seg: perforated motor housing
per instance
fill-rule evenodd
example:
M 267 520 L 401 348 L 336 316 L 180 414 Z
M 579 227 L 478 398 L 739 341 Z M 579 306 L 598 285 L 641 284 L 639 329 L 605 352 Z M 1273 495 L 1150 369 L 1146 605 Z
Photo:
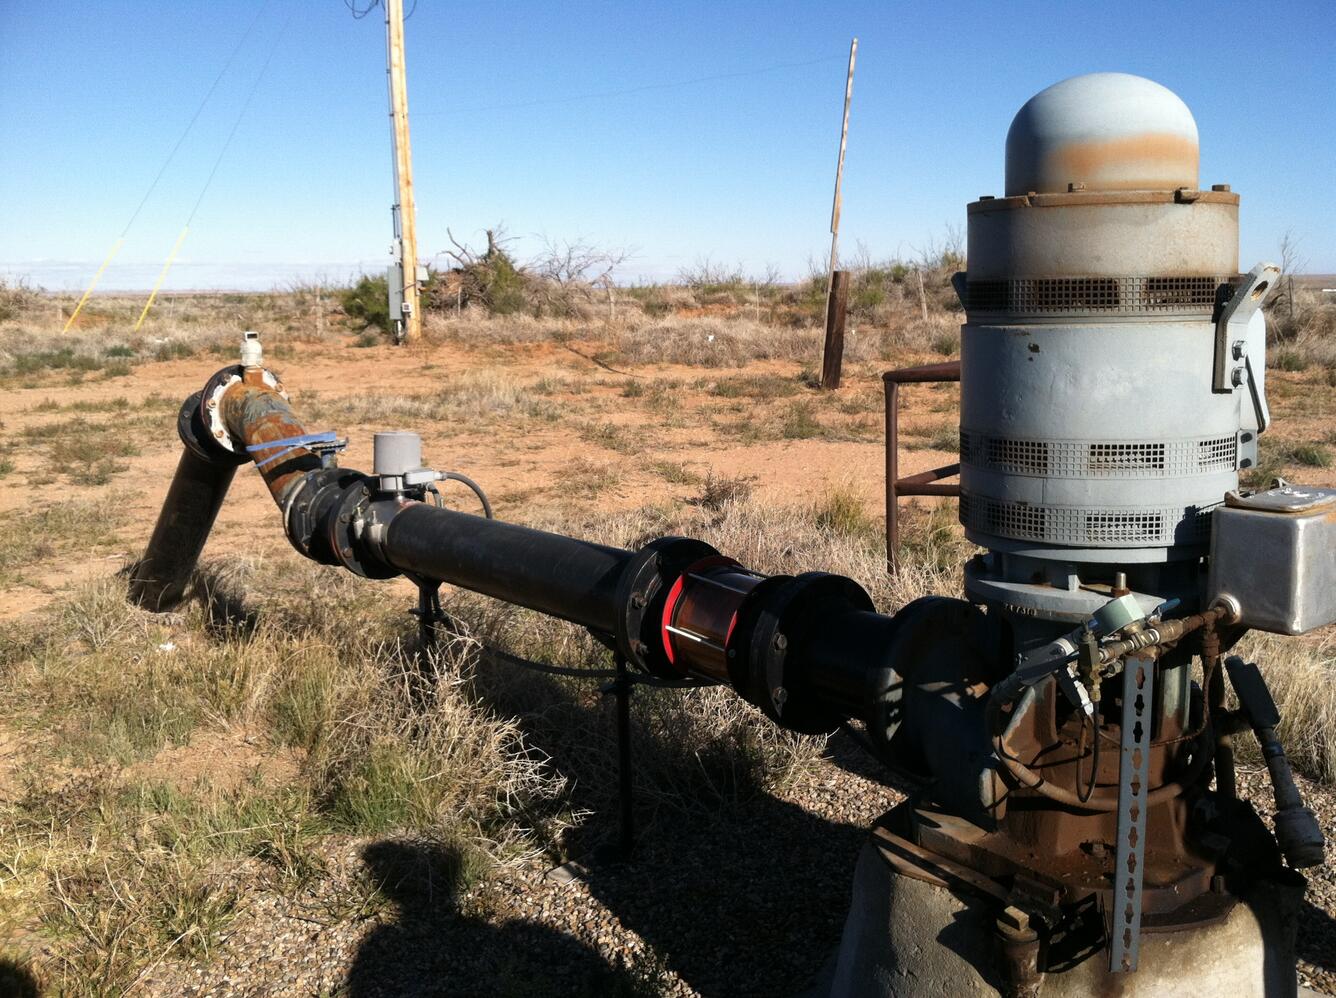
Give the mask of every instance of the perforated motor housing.
M 963 286 L 960 518 L 971 540 L 991 550 L 1071 563 L 1136 564 L 1200 557 L 1210 541 L 1210 512 L 1238 482 L 1238 470 L 1255 452 L 1256 424 L 1246 420 L 1247 386 L 1214 389 L 1215 320 L 1238 282 L 1238 196 L 1227 189 L 1197 190 L 1197 128 L 1183 102 L 1159 85 L 1137 77 L 1108 73 L 1072 78 L 1036 95 L 1017 115 L 1007 140 L 1007 197 L 979 199 L 968 208 L 968 271 Z

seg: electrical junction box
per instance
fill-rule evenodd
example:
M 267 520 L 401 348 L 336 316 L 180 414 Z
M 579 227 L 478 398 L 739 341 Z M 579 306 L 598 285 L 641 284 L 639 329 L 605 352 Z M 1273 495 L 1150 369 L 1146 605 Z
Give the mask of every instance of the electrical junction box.
M 1232 597 L 1240 607 L 1242 625 L 1279 634 L 1298 635 L 1336 621 L 1336 489 L 1306 488 L 1287 484 L 1248 496 L 1230 492 L 1214 513 L 1208 586 L 1211 598 Z

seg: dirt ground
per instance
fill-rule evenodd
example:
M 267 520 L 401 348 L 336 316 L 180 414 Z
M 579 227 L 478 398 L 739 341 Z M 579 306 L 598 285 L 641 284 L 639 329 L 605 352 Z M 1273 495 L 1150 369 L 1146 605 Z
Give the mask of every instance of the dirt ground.
M 892 363 L 849 364 L 838 394 L 814 389 L 810 370 L 795 362 L 759 361 L 741 369 L 604 363 L 594 343 L 350 348 L 344 341 L 288 347 L 269 360 L 313 430 L 336 429 L 349 440 L 341 465 L 370 469 L 372 434 L 381 429 L 413 429 L 423 435 L 425 459 L 435 467 L 464 472 L 487 488 L 500 517 L 521 520 L 571 506 L 608 511 L 641 507 L 677 497 L 707 475 L 748 480 L 760 502 L 778 504 L 809 500 L 835 487 L 857 494 L 871 510 L 881 510 L 884 478 L 882 369 L 942 359 L 908 355 Z M 15 470 L 0 480 L 0 516 L 80 499 L 108 499 L 119 513 L 110 538 L 93 550 L 74 548 L 15 579 L 0 580 L 0 619 L 20 615 L 43 605 L 70 583 L 113 570 L 140 551 L 151 531 L 181 449 L 174 427 L 175 406 L 229 359 L 193 358 L 137 365 L 128 373 L 70 383 L 57 371 L 0 392 L 0 434 L 17 441 L 80 418 L 130 445 L 120 467 L 100 486 L 81 480 L 77 468 L 61 467 L 42 446 L 22 446 L 11 452 Z M 907 387 L 901 415 L 901 474 L 910 474 L 947 464 L 959 393 L 953 384 Z M 1336 426 L 1336 392 L 1307 373 L 1268 372 L 1275 426 L 1266 439 L 1326 445 Z M 271 501 L 252 469 L 238 473 L 205 554 L 244 550 L 259 554 L 288 554 Z M 447 391 L 470 378 L 482 379 L 478 412 L 457 406 L 446 419 L 374 416 L 383 403 Z M 1284 475 L 1313 485 L 1336 485 L 1336 468 L 1329 459 L 1306 467 L 1282 456 L 1276 466 Z M 351 417 L 321 415 L 347 402 L 357 410 Z M 525 414 L 525 401 L 542 404 L 541 415 Z M 486 397 L 491 390 L 502 396 L 501 407 Z
M 273 336 L 270 359 L 311 430 L 336 429 L 350 440 L 341 465 L 369 470 L 373 431 L 408 428 L 422 433 L 428 464 L 465 473 L 486 487 L 499 518 L 556 524 L 573 509 L 611 513 L 682 500 L 711 478 L 746 479 L 759 502 L 778 506 L 810 502 L 837 489 L 857 496 L 873 515 L 880 515 L 883 494 L 882 369 L 943 359 L 925 354 L 848 365 L 839 393 L 818 392 L 808 369 L 796 361 L 762 361 L 739 368 L 627 364 L 603 356 L 596 341 L 357 347 L 342 339 L 290 346 Z M 775 982 L 801 980 L 809 954 L 748 953 L 746 939 L 719 940 L 707 914 L 726 902 L 773 914 L 778 899 L 751 897 L 747 877 L 775 860 L 747 841 L 773 841 L 776 828 L 795 845 L 785 858 L 800 869 L 822 833 L 852 858 L 868 822 L 900 797 L 849 760 L 850 746 L 837 744 L 819 778 L 741 816 L 725 857 L 735 870 L 723 885 L 684 852 L 656 854 L 646 868 L 674 871 L 651 888 L 636 871 L 597 872 L 572 886 L 554 883 L 536 863 L 453 901 L 456 911 L 447 918 L 414 894 L 396 900 L 411 915 L 394 928 L 328 924 L 304 909 L 260 899 L 238 925 L 238 944 L 208 969 L 162 967 L 144 977 L 144 989 L 160 994 L 395 994 L 394 982 L 437 975 L 447 993 L 498 972 L 493 952 L 526 948 L 558 967 L 634 937 L 645 959 L 657 959 L 657 940 L 673 940 L 675 964 L 662 993 L 726 994 L 731 973 Z M 113 574 L 140 552 L 152 529 L 181 449 L 175 433 L 175 406 L 231 357 L 197 357 L 139 364 L 126 372 L 71 380 L 62 372 L 43 372 L 0 391 L 0 435 L 23 444 L 9 451 L 13 469 L 0 479 L 0 529 L 11 529 L 34 511 L 77 502 L 90 518 L 90 540 L 74 539 L 0 580 L 0 620 L 20 618 L 60 600 L 81 581 Z M 1294 449 L 1336 444 L 1336 392 L 1312 371 L 1269 373 L 1279 473 L 1314 484 L 1336 485 L 1332 462 Z M 267 559 L 293 559 L 271 499 L 252 468 L 239 471 L 204 555 L 245 553 Z M 934 385 L 909 388 L 902 418 L 902 475 L 951 463 L 958 389 Z M 240 778 L 255 762 L 236 741 L 206 735 L 153 761 L 186 782 L 206 773 L 223 784 Z M 1336 959 L 1333 889 L 1325 869 L 1319 876 L 1304 958 L 1305 979 L 1327 988 Z M 848 884 L 797 872 L 791 892 L 778 900 L 796 912 L 820 909 L 823 945 L 837 937 Z M 87 481 L 77 464 L 61 463 L 54 440 L 122 440 L 115 463 Z M 683 829 L 681 848 L 719 849 L 720 829 Z M 1330 834 L 1336 814 L 1329 791 L 1306 782 Z M 431 869 L 431 855 L 363 857 L 366 862 Z M 464 956 L 448 967 L 427 953 L 444 933 Z M 246 933 L 266 955 L 252 967 Z M 13 741 L 0 729 L 0 766 Z M 412 587 L 401 580 L 388 584 L 410 601 Z M 293 767 L 293 760 L 267 758 L 265 766 Z M 461 491 L 451 501 L 467 509 L 472 497 Z M 331 869 L 357 858 L 330 856 Z M 421 964 L 401 962 L 404 951 L 416 953 Z
M 351 349 L 342 343 L 299 346 L 300 354 L 268 362 L 283 377 L 300 415 L 343 400 L 374 409 L 381 400 L 424 396 L 476 374 L 545 406 L 541 417 L 510 418 L 506 410 L 442 420 L 359 416 L 331 421 L 307 417 L 311 430 L 336 429 L 349 440 L 340 465 L 370 470 L 373 432 L 409 428 L 422 434 L 425 460 L 437 468 L 462 471 L 486 487 L 499 517 L 513 519 L 560 510 L 572 504 L 607 511 L 640 507 L 690 492 L 690 484 L 709 475 L 747 479 L 762 502 L 783 503 L 811 499 L 834 486 L 855 491 L 873 509 L 880 508 L 883 484 L 882 403 L 879 368 L 849 370 L 838 396 L 827 397 L 799 380 L 804 368 L 793 362 L 757 362 L 742 370 L 658 365 L 615 369 L 592 358 L 592 347 L 527 344 L 467 349 L 456 345 Z M 0 428 L 15 439 L 71 418 L 51 405 L 82 407 L 88 421 L 133 441 L 136 450 L 104 486 L 88 486 L 70 469 L 56 467 L 41 447 L 20 448 L 13 456 L 15 471 L 0 481 L 0 515 L 89 496 L 112 497 L 123 522 L 113 530 L 117 542 L 93 551 L 71 551 L 0 587 L 0 618 L 17 616 L 43 605 L 72 582 L 113 570 L 140 551 L 150 534 L 182 448 L 175 431 L 174 404 L 198 389 L 223 360 L 192 358 L 137 366 L 128 374 L 69 385 L 57 374 L 0 393 Z M 288 551 L 271 498 L 249 467 L 236 477 L 204 554 L 235 551 L 285 556 Z M 956 397 L 954 385 L 915 389 L 933 402 L 928 413 L 906 407 L 901 430 L 907 434 L 947 425 Z M 943 450 L 917 449 L 902 453 L 902 474 L 950 463 L 954 457 Z M 788 436 L 780 424 L 794 405 L 811 406 L 820 425 Z M 119 399 L 136 406 L 152 395 L 163 399 L 148 418 L 109 407 Z M 762 395 L 720 396 L 714 387 L 736 381 Z M 628 398 L 628 385 L 652 389 Z M 729 428 L 745 421 L 742 435 Z

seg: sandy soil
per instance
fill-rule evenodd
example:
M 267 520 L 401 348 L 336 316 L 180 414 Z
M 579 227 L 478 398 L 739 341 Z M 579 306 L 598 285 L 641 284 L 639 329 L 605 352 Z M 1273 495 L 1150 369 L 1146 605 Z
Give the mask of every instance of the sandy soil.
M 370 469 L 372 434 L 380 429 L 414 429 L 423 435 L 425 457 L 435 466 L 465 472 L 489 490 L 499 517 L 517 519 L 576 501 L 562 489 L 572 467 L 598 470 L 612 481 L 591 494 L 583 489 L 577 500 L 583 508 L 624 510 L 694 493 L 698 486 L 669 483 L 651 467 L 652 462 L 672 461 L 697 474 L 749 478 L 758 498 L 773 504 L 806 501 L 837 485 L 862 495 L 870 510 L 881 510 L 883 481 L 879 368 L 851 369 L 836 397 L 803 387 L 795 397 L 754 401 L 720 397 L 693 385 L 765 373 L 796 380 L 802 368 L 796 363 L 764 362 L 740 370 L 653 366 L 607 368 L 579 351 L 548 344 L 465 350 L 455 346 L 350 349 L 341 344 L 302 346 L 297 358 L 271 361 L 301 413 L 301 401 L 315 395 L 320 402 L 428 393 L 463 376 L 493 370 L 533 392 L 541 386 L 557 417 L 543 422 L 487 416 L 474 425 L 391 422 L 328 426 L 312 421 L 311 429 L 336 429 L 349 438 L 342 466 Z M 52 465 L 42 447 L 27 445 L 12 456 L 16 470 L 0 480 L 0 517 L 77 497 L 107 496 L 127 518 L 114 549 L 70 554 L 25 572 L 20 584 L 0 580 L 0 620 L 40 607 L 70 583 L 114 571 L 140 551 L 151 532 L 180 453 L 173 412 L 164 405 L 151 413 L 59 412 L 42 407 L 50 401 L 98 406 L 123 398 L 136 405 L 153 393 L 174 402 L 197 390 L 222 361 L 204 357 L 140 365 L 128 375 L 70 385 L 60 373 L 49 374 L 33 387 L 17 387 L 0 394 L 0 432 L 20 440 L 28 430 L 83 417 L 97 426 L 128 420 L 139 455 L 123 459 L 128 468 L 102 486 L 83 485 Z M 273 504 L 254 471 L 239 471 L 204 555 L 246 550 L 261 555 L 288 553 Z M 729 440 L 711 420 L 775 420 L 795 400 L 810 404 L 829 433 L 809 439 Z M 644 450 L 629 454 L 580 436 L 579 429 L 604 423 L 625 431 Z M 953 455 L 932 450 L 904 450 L 901 469 L 905 475 L 951 462 Z M 669 403 L 622 396 L 631 382 L 671 384 Z M 939 411 L 915 412 L 907 405 L 901 433 L 945 422 L 950 415 Z M 954 385 L 914 389 L 937 409 L 954 404 Z

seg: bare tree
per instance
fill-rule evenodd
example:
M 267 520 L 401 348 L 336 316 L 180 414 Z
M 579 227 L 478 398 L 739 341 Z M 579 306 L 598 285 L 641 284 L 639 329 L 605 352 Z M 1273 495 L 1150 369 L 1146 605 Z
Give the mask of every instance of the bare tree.
M 538 276 L 564 287 L 581 284 L 602 288 L 612 283 L 614 272 L 635 254 L 632 249 L 622 247 L 610 248 L 600 247 L 582 239 L 559 241 L 542 236 L 543 248 L 528 264 L 529 269 Z
M 1296 273 L 1305 270 L 1307 266 L 1307 260 L 1299 255 L 1300 238 L 1295 236 L 1292 230 L 1286 230 L 1281 239 L 1279 247 L 1280 257 L 1281 277 L 1289 319 L 1293 322 L 1295 315 L 1295 295 L 1294 278 Z

